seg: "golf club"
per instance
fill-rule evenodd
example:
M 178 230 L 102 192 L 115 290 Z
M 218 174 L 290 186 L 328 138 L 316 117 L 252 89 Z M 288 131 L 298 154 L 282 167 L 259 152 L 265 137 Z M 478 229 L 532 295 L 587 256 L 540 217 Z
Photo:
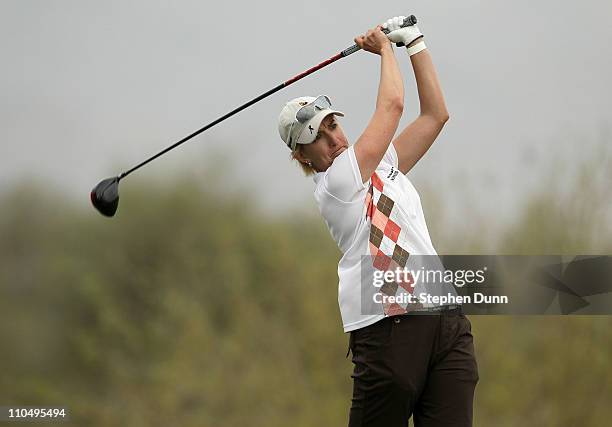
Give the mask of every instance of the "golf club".
M 315 66 L 297 75 L 249 101 L 226 114 L 180 140 L 156 154 L 137 165 L 115 177 L 108 178 L 103 180 L 94 187 L 90 194 L 90 198 L 93 205 L 102 215 L 109 217 L 114 216 L 118 207 L 119 195 L 118 186 L 121 179 L 155 159 L 178 146 L 230 117 L 248 107 L 282 89 L 318 70 L 361 49 L 356 43 L 354 45 L 346 49 Z M 417 24 L 417 19 L 413 14 L 404 19 L 404 23 L 400 27 L 407 27 Z M 383 29 L 384 34 L 388 34 L 389 30 Z

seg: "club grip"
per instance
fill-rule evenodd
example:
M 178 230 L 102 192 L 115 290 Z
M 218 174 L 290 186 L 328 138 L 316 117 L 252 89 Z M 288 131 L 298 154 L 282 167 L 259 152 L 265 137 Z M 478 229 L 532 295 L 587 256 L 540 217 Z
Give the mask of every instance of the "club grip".
M 358 51 L 361 49 L 357 44 L 355 44 L 342 51 L 339 55 L 341 57 L 345 57 Z M 414 25 L 417 23 L 417 19 L 414 15 L 410 15 L 404 19 L 404 21 L 401 26 L 402 28 Z M 383 34 L 388 34 L 390 31 L 386 29 L 382 29 Z
M 403 23 L 401 26 L 401 28 L 412 26 L 416 24 L 417 22 L 417 18 L 413 15 L 411 15 L 405 18 Z M 384 29 L 381 31 L 385 34 L 388 34 L 390 31 L 388 29 Z

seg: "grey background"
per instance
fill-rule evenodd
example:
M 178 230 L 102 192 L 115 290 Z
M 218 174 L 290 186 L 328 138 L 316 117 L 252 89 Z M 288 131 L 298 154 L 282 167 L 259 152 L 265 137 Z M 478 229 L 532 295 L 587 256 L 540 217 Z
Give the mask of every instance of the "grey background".
M 444 201 L 445 219 L 459 223 L 478 215 L 495 215 L 502 222 L 512 220 L 529 191 L 540 186 L 560 163 L 562 176 L 570 176 L 581 157 L 591 152 L 610 136 L 611 3 L 606 1 L 563 2 L 555 1 L 335 2 L 314 0 L 309 2 L 97 1 L 1 1 L 0 6 L 0 49 L 2 56 L 0 135 L 0 192 L 23 180 L 42 180 L 87 206 L 89 190 L 102 178 L 115 175 L 257 95 L 351 45 L 354 37 L 393 15 L 415 13 L 438 70 L 451 117 L 442 135 L 410 175 L 418 190 L 426 189 Z M 351 143 L 361 134 L 373 111 L 379 73 L 378 57 L 361 51 L 305 79 L 259 103 L 136 173 L 139 179 L 156 179 L 178 173 L 217 177 L 209 184 L 229 189 L 246 188 L 270 213 L 302 208 L 315 213 L 311 179 L 303 177 L 278 136 L 276 120 L 284 101 L 300 95 L 329 94 L 335 106 L 347 114 L 341 122 Z M 406 110 L 401 126 L 408 124 L 418 112 L 414 78 L 406 51 L 396 50 L 406 81 Z

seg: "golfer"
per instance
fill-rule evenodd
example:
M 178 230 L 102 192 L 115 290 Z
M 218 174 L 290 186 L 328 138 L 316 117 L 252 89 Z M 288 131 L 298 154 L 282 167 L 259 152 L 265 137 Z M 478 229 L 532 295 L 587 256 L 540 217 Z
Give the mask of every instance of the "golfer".
M 428 290 L 406 274 L 389 281 L 374 283 L 385 273 L 424 265 L 425 258 L 439 259 L 431 241 L 418 194 L 406 175 L 431 146 L 449 117 L 433 63 L 417 26 L 401 28 L 404 17 L 395 17 L 355 38 L 359 47 L 380 57 L 380 78 L 374 112 L 364 131 L 354 144 L 350 145 L 337 119 L 345 114 L 332 108 L 329 96 L 296 98 L 286 103 L 279 117 L 280 136 L 306 174 L 313 176 L 316 185 L 314 197 L 331 234 L 343 254 L 338 264 L 339 286 L 339 302 L 344 331 L 350 333 L 349 350 L 353 355 L 353 395 L 349 415 L 349 427 L 364 426 L 405 427 L 412 415 L 416 427 L 447 426 L 472 426 L 473 398 L 478 376 L 470 324 L 458 305 L 411 299 L 420 290 Z M 404 108 L 404 90 L 403 81 L 391 42 L 406 47 L 416 79 L 421 111 L 416 119 L 395 136 Z M 451 283 L 428 289 L 438 295 L 457 295 Z M 391 31 L 386 36 L 381 28 Z

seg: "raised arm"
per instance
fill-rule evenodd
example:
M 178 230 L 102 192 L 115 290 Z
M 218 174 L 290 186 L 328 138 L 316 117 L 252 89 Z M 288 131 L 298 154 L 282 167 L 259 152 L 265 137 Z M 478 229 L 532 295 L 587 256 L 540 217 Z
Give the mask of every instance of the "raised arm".
M 420 115 L 404 129 L 393 141 L 398 157 L 400 171 L 405 174 L 418 162 L 431 146 L 441 131 L 449 116 L 445 103 L 441 87 L 430 55 L 427 48 L 410 56 L 416 80 L 420 105 Z M 423 39 L 418 39 L 411 44 L 414 45 L 420 43 Z
M 380 55 L 381 63 L 379 85 L 375 111 L 362 135 L 358 139 L 354 146 L 355 155 L 359 166 L 362 182 L 368 181 L 383 157 L 397 129 L 403 111 L 404 89 L 402 77 L 393 49 L 387 36 L 381 30 L 379 26 L 374 29 L 368 31 L 366 35 L 355 38 L 355 42 L 362 48 L 370 52 Z

